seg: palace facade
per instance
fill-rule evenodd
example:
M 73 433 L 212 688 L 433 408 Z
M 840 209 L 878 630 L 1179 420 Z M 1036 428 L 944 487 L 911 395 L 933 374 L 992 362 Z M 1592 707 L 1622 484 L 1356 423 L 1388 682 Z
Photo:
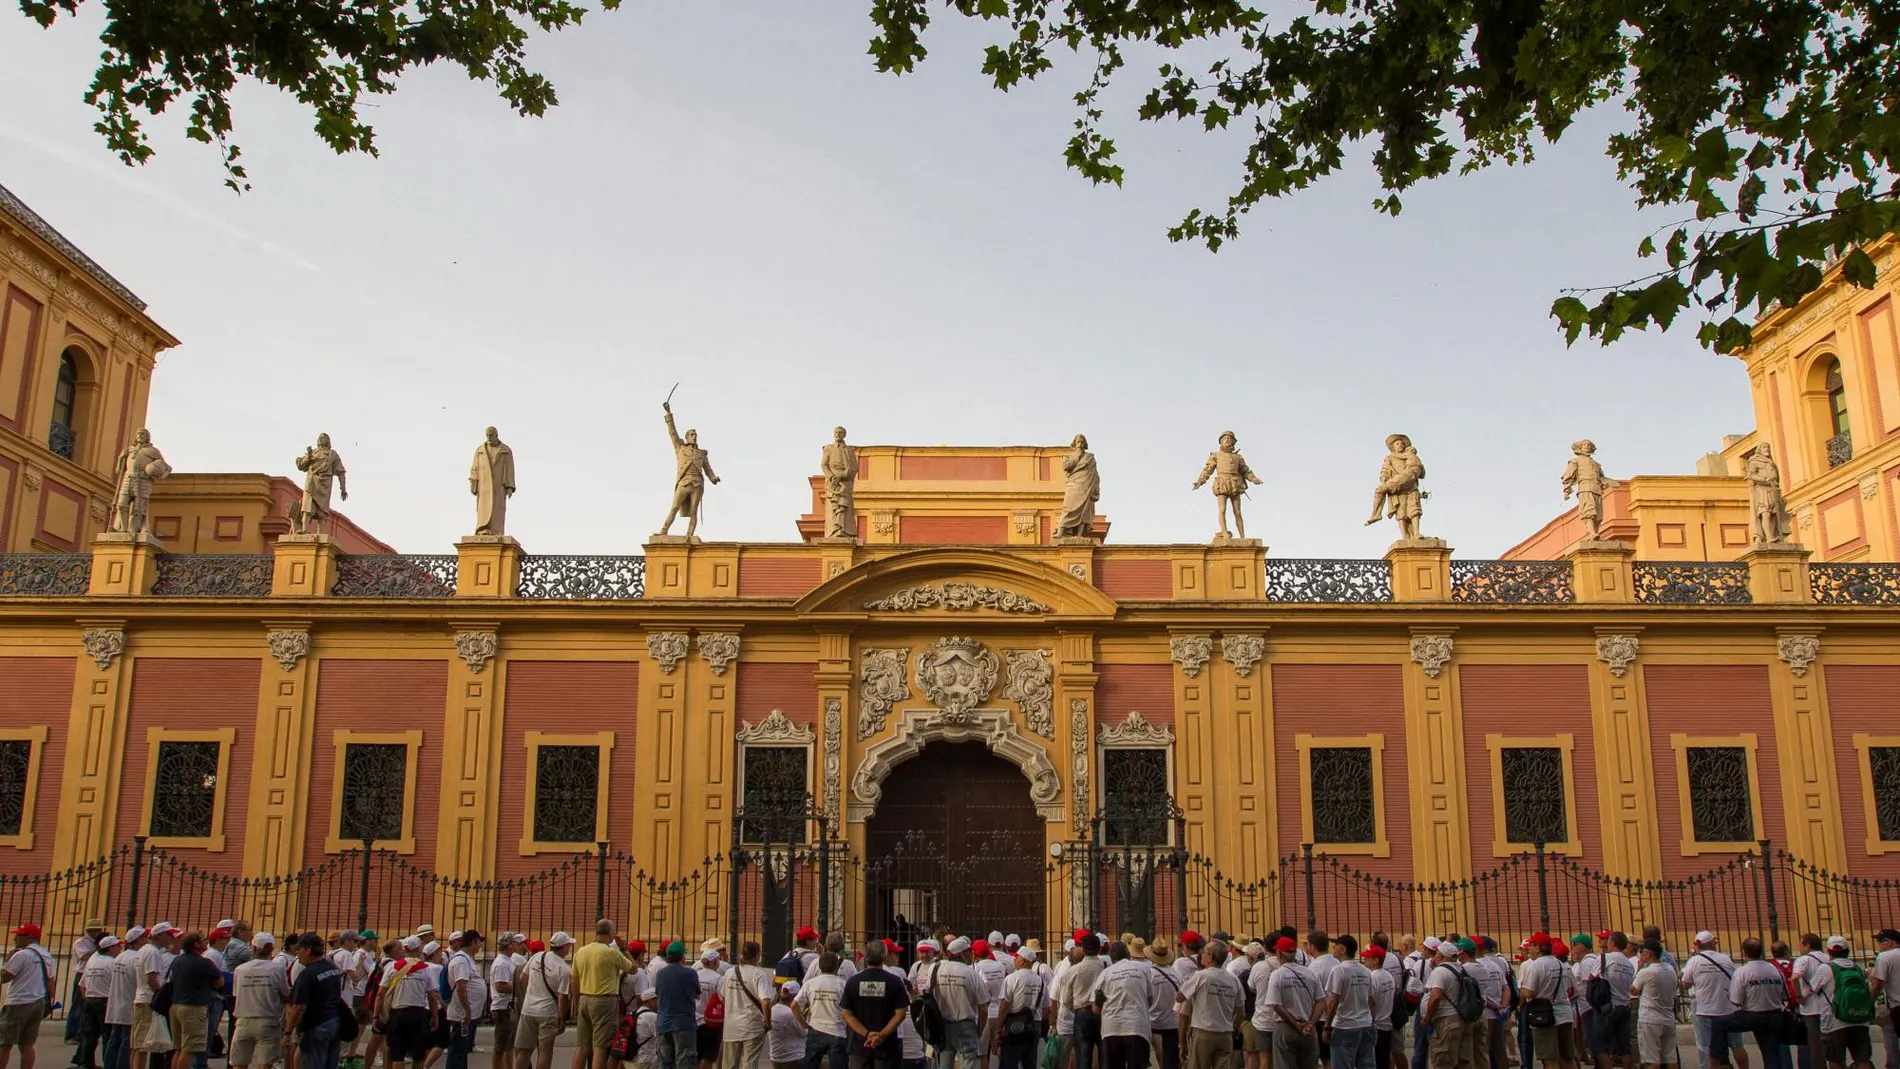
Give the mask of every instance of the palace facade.
M 857 538 L 826 539 L 821 483 L 795 543 L 654 542 L 639 556 L 536 556 L 506 537 L 470 537 L 443 554 L 399 555 L 343 520 L 326 536 L 285 537 L 286 486 L 262 476 L 173 476 L 153 496 L 154 538 L 99 538 L 115 452 L 142 422 L 152 354 L 172 342 L 128 293 L 14 201 L 4 231 L 0 445 L 0 663 L 0 876 L 64 872 L 135 842 L 217 877 L 272 877 L 325 865 L 370 843 L 451 880 L 517 880 L 606 845 L 663 879 L 774 838 L 876 867 L 904 855 L 980 861 L 880 888 L 840 882 L 830 893 L 854 931 L 949 913 L 964 881 L 1029 882 L 988 915 L 1040 933 L 1085 920 L 1097 904 L 1041 884 L 1049 859 L 1140 845 L 1193 854 L 1233 881 L 1258 880 L 1310 848 L 1375 879 L 1421 884 L 1466 882 L 1536 848 L 1612 880 L 1683 881 L 1764 845 L 1842 877 L 1900 878 L 1900 566 L 1868 561 L 1892 506 L 1892 472 L 1844 483 L 1866 540 L 1820 563 L 1801 545 L 1699 544 L 1702 559 L 1648 559 L 1632 545 L 1582 543 L 1538 559 L 1464 560 L 1442 545 L 1402 543 L 1374 561 L 1273 559 L 1256 543 L 1122 545 L 1052 533 L 1063 498 L 1062 448 L 858 447 Z M 1783 347 L 1755 361 L 1790 485 L 1814 496 L 1800 530 L 1843 530 L 1818 406 L 1783 398 Z M 1893 350 L 1840 334 L 1860 464 L 1898 463 L 1877 382 L 1900 381 Z M 1799 309 L 1764 345 L 1830 324 L 1892 323 L 1825 290 L 1821 319 Z M 721 900 L 675 931 L 737 928 Z

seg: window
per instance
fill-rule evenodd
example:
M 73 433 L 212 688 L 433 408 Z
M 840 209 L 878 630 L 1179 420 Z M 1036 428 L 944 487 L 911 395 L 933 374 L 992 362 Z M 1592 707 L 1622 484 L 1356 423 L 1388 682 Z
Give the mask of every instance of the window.
M 590 735 L 545 735 L 537 731 L 527 732 L 528 794 L 521 818 L 521 854 L 576 853 L 607 841 L 607 791 L 610 784 L 608 759 L 614 750 L 614 732 L 603 731 Z
M 341 780 L 342 798 L 338 837 L 347 840 L 389 841 L 401 839 L 408 784 L 408 746 L 402 743 L 349 743 L 344 748 Z
M 1302 803 L 1302 840 L 1327 853 L 1390 856 L 1390 844 L 1386 834 L 1384 801 L 1383 734 L 1348 737 L 1324 737 L 1298 734 L 1295 738 Z
M 809 749 L 805 747 L 747 745 L 741 749 L 743 764 L 742 841 L 749 843 L 804 843 L 808 836 L 808 822 Z
M 1857 733 L 1851 738 L 1856 751 L 1865 833 L 1865 851 L 1870 855 L 1900 853 L 1900 735 L 1879 736 Z
M 1845 387 L 1839 359 L 1831 359 L 1823 381 L 1831 436 L 1825 443 L 1827 463 L 1831 469 L 1852 459 L 1852 442 Z
M 371 840 L 376 848 L 406 854 L 415 852 L 414 825 L 419 754 L 423 735 L 421 731 L 373 733 L 339 729 L 332 734 L 334 757 L 331 769 L 330 830 L 324 845 L 328 852 L 360 850 L 365 839 Z
M 1756 755 L 1757 737 L 1753 732 L 1727 736 L 1693 736 L 1677 734 L 1670 736 L 1676 764 L 1682 853 L 1687 856 L 1710 852 L 1753 851 L 1762 835 Z
M 1581 854 L 1575 794 L 1569 788 L 1576 778 L 1572 761 L 1574 735 L 1567 733 L 1544 736 L 1507 736 L 1489 733 L 1485 739 L 1490 754 L 1493 856 L 1510 857 L 1532 849 L 1541 842 L 1548 853 Z
M 40 727 L 0 730 L 0 845 L 28 849 L 33 847 L 33 829 L 39 762 L 47 729 Z
M 184 846 L 224 850 L 223 819 L 230 753 L 236 729 L 180 730 L 153 727 L 147 731 L 148 748 L 145 810 L 139 827 L 151 846 L 170 847 Z
M 1102 842 L 1109 847 L 1167 846 L 1173 843 L 1173 802 L 1171 794 L 1167 750 L 1156 748 L 1105 748 L 1101 754 L 1100 770 L 1103 807 Z

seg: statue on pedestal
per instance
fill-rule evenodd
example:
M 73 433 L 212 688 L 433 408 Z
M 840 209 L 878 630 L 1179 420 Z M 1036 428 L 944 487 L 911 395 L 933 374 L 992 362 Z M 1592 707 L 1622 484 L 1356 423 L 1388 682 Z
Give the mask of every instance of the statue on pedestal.
M 149 500 L 152 484 L 168 476 L 172 470 L 158 449 L 152 445 L 149 431 L 142 428 L 136 433 L 134 443 L 119 453 L 113 471 L 117 486 L 117 496 L 107 530 L 116 533 L 149 533 Z
M 825 534 L 826 539 L 855 539 L 858 535 L 853 503 L 858 464 L 855 449 L 846 443 L 846 428 L 834 427 L 833 441 L 823 448 L 821 455 L 821 473 L 825 482 L 826 525 Z
M 1089 537 L 1093 531 L 1094 506 L 1099 499 L 1100 479 L 1095 456 L 1089 451 L 1086 436 L 1077 434 L 1072 441 L 1071 452 L 1062 460 L 1062 468 L 1065 474 L 1065 486 L 1062 510 L 1055 534 L 1059 537 Z
M 1574 494 L 1578 502 L 1579 517 L 1584 521 L 1587 541 L 1601 541 L 1602 494 L 1617 485 L 1616 481 L 1608 478 L 1599 463 L 1594 460 L 1595 445 L 1590 439 L 1583 439 L 1572 444 L 1573 456 L 1562 473 L 1563 498 L 1568 501 Z
M 1752 540 L 1755 545 L 1771 545 L 1785 543 L 1790 535 L 1791 524 L 1781 488 L 1779 471 L 1768 443 L 1757 445 L 1748 455 L 1745 468 L 1745 476 L 1749 484 Z
M 1191 488 L 1198 489 L 1212 477 L 1219 521 L 1217 541 L 1224 542 L 1230 539 L 1227 523 L 1227 513 L 1231 508 L 1234 524 L 1233 538 L 1245 539 L 1244 523 L 1242 517 L 1241 498 L 1247 491 L 1248 482 L 1259 486 L 1262 482 L 1236 450 L 1237 438 L 1233 431 L 1223 431 L 1219 438 L 1219 448 L 1210 455 L 1202 472 Z
M 347 501 L 347 474 L 340 455 L 331 448 L 331 439 L 327 433 L 320 433 L 315 446 L 307 449 L 295 462 L 295 467 L 305 474 L 301 504 L 291 509 L 292 534 L 316 534 L 316 528 L 327 525 L 331 516 L 330 499 L 333 482 L 342 500 Z
M 679 434 L 668 402 L 663 404 L 665 424 L 676 456 L 676 475 L 674 492 L 670 508 L 659 535 L 669 535 L 672 523 L 683 513 L 687 519 L 686 538 L 693 539 L 700 515 L 706 481 L 716 484 L 720 481 L 710 466 L 707 452 L 699 448 L 696 430 L 689 429 L 683 439 Z
M 516 490 L 513 451 L 499 439 L 497 427 L 486 427 L 485 439 L 475 452 L 469 475 L 470 491 L 477 499 L 477 522 L 474 533 L 479 535 L 504 536 L 508 500 Z
M 1418 487 L 1425 474 L 1425 469 L 1409 437 L 1403 434 L 1391 434 L 1386 440 L 1388 455 L 1382 463 L 1371 516 L 1365 523 L 1370 526 L 1387 517 L 1397 519 L 1404 542 L 1419 540 L 1419 521 L 1422 514 L 1422 500 L 1428 495 Z

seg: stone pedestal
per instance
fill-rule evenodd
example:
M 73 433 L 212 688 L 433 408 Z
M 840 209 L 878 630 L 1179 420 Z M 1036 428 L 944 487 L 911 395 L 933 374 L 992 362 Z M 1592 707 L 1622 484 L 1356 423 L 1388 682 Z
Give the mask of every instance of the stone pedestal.
M 819 546 L 818 552 L 821 565 L 821 581 L 829 581 L 849 571 L 856 564 L 856 549 L 863 544 L 857 537 L 842 538 L 818 538 L 812 540 L 812 544 Z
M 1390 546 L 1385 556 L 1390 568 L 1393 602 L 1441 602 L 1450 600 L 1450 559 L 1452 550 L 1444 540 L 1436 538 L 1401 539 Z
M 1749 567 L 1749 587 L 1753 602 L 1757 604 L 1808 604 L 1812 599 L 1808 567 L 1810 550 L 1798 543 L 1765 544 L 1757 543 L 1739 558 Z
M 291 534 L 279 537 L 273 547 L 274 561 L 271 594 L 277 596 L 323 597 L 330 595 L 337 578 L 337 549 L 331 536 L 323 534 Z
M 150 594 L 156 579 L 156 561 L 163 548 L 162 543 L 148 533 L 107 533 L 97 536 L 93 543 L 91 576 L 88 594 L 94 596 L 144 596 Z
M 1085 583 L 1093 584 L 1095 550 L 1102 544 L 1100 539 L 1081 536 L 1054 536 L 1050 542 L 1057 547 L 1057 564 L 1069 576 Z
M 1232 539 L 1224 543 L 1216 542 L 1206 550 L 1206 588 L 1208 597 L 1218 600 L 1255 600 L 1264 598 L 1264 562 L 1266 547 L 1259 539 Z
M 1631 566 L 1635 551 L 1632 545 L 1624 542 L 1583 539 L 1572 544 L 1563 551 L 1562 558 L 1570 561 L 1573 569 L 1572 582 L 1575 601 L 1579 603 L 1628 603 L 1634 600 Z
M 458 560 L 455 597 L 513 598 L 517 595 L 523 551 L 515 538 L 503 535 L 472 535 L 459 540 L 456 547 Z

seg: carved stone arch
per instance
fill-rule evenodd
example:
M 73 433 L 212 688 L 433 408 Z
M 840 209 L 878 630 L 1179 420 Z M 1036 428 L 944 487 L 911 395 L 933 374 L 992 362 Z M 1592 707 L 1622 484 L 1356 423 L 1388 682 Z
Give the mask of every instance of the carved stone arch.
M 1031 799 L 1044 821 L 1063 820 L 1062 785 L 1055 766 L 1042 746 L 1020 732 L 1007 709 L 980 709 L 971 711 L 957 723 L 948 722 L 939 709 L 908 709 L 901 714 L 894 733 L 866 749 L 852 777 L 848 820 L 861 823 L 874 814 L 882 796 L 882 783 L 897 766 L 920 753 L 930 741 L 980 741 L 994 754 L 1018 766 L 1028 781 Z
M 907 611 L 949 619 L 969 619 L 975 616 L 1021 622 L 1052 620 L 1113 619 L 1118 605 L 1108 595 L 1053 565 L 970 547 L 929 547 L 868 561 L 835 576 L 800 599 L 793 609 L 803 617 L 838 615 L 861 619 L 869 611 Z M 947 584 L 978 588 L 978 597 L 954 607 L 926 603 L 910 610 L 869 610 L 867 605 L 922 588 L 940 588 Z

